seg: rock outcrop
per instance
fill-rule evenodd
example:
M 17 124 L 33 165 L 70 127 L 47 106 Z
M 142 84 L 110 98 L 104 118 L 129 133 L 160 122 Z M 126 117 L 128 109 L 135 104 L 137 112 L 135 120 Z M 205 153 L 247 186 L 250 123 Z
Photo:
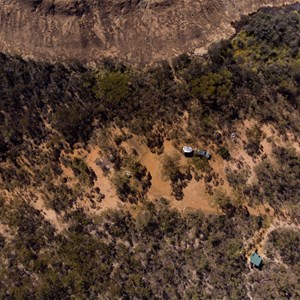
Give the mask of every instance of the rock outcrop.
M 83 62 L 95 61 L 103 57 L 116 57 L 123 61 L 137 65 L 143 65 L 156 60 L 169 58 L 183 52 L 189 52 L 202 53 L 210 43 L 229 36 L 234 32 L 231 22 L 236 20 L 243 14 L 251 13 L 263 6 L 290 4 L 296 1 L 272 0 L 145 0 L 5 0 L 0 0 L 0 51 L 41 59 L 57 60 L 61 61 L 72 60 L 79 60 Z

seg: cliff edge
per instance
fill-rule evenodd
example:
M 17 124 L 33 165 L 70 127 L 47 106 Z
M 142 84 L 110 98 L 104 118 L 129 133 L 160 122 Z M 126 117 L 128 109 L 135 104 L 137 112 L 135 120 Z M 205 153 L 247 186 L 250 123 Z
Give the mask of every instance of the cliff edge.
M 287 1 L 279 0 L 246 0 L 242 1 L 226 0 L 117 0 L 88 0 L 84 1 L 76 0 L 0 0 L 0 51 L 40 59 L 47 59 L 63 61 L 75 59 L 84 62 L 94 61 L 105 56 L 116 57 L 123 61 L 137 65 L 143 65 L 159 59 L 165 59 L 183 52 L 190 52 L 201 54 L 210 43 L 227 37 L 234 33 L 231 22 L 237 20 L 241 15 L 251 13 L 263 6 L 272 6 L 295 3 L 294 0 Z

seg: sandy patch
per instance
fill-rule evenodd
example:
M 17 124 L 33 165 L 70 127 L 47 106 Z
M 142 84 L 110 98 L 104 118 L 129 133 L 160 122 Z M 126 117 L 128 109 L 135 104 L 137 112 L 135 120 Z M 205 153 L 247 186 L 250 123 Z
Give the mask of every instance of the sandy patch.
M 266 138 L 271 138 L 276 145 L 283 147 L 291 147 L 295 148 L 298 153 L 300 153 L 300 143 L 298 137 L 293 134 L 294 133 L 288 132 L 287 131 L 286 138 L 286 139 L 283 138 L 273 126 L 268 124 L 264 124 L 261 128 Z M 267 154 L 271 154 L 272 152 L 272 147 L 270 150 L 267 145 L 266 149 L 265 147 L 263 152 Z M 265 139 L 262 143 L 263 147 L 264 146 L 266 145 L 267 141 Z M 271 143 L 269 143 L 269 147 L 271 146 Z
M 87 155 L 85 160 L 87 165 L 94 171 L 97 177 L 97 178 L 94 184 L 94 187 L 98 187 L 100 188 L 100 192 L 104 194 L 105 196 L 101 203 L 97 203 L 96 206 L 100 209 L 113 208 L 117 208 L 119 203 L 121 202 L 118 197 L 114 188 L 109 178 L 109 177 L 104 176 L 102 169 L 96 164 L 97 159 L 101 159 L 100 152 L 100 148 L 96 147 L 93 147 Z
M 222 178 L 223 182 L 223 185 L 219 185 L 217 188 L 221 187 L 224 190 L 229 194 L 233 193 L 232 192 L 232 190 L 227 180 L 227 175 L 226 177 L 225 169 L 228 167 L 229 163 L 219 156 L 220 155 L 214 154 L 210 162 L 210 164 L 213 169 L 213 171 L 219 175 L 219 182 Z
M 0 224 L 0 234 L 7 240 L 11 240 L 15 234 L 14 229 L 8 225 L 4 224 Z
M 67 228 L 67 225 L 64 223 L 63 222 L 60 216 L 53 210 L 45 207 L 44 203 L 41 196 L 40 195 L 36 195 L 38 196 L 36 200 L 31 202 L 31 206 L 36 209 L 40 211 L 46 220 L 55 228 L 58 233 L 62 232 L 63 230 Z
M 154 199 L 160 197 L 166 197 L 171 199 L 173 198 L 171 195 L 172 189 L 171 191 L 170 181 L 163 181 L 161 175 L 162 177 L 162 165 L 163 155 L 159 155 L 151 153 L 150 150 L 149 150 L 142 153 L 141 158 L 141 162 L 147 169 L 150 173 L 152 177 L 151 183 L 151 187 L 148 192 L 148 195 L 150 199 Z
M 184 210 L 188 208 L 197 209 L 201 209 L 204 213 L 219 214 L 222 212 L 216 208 L 212 207 L 213 198 L 214 197 L 209 195 L 209 194 L 205 192 L 205 183 L 202 181 L 197 182 L 197 181 L 193 179 L 183 191 L 184 193 L 184 198 L 181 200 L 174 200 L 171 202 L 171 206 L 180 210 Z
M 149 199 L 153 200 L 160 197 L 166 197 L 170 199 L 174 199 L 171 195 L 171 190 L 170 181 L 163 181 L 162 176 L 162 162 L 165 154 L 171 155 L 177 151 L 172 145 L 171 141 L 165 141 L 164 146 L 164 154 L 160 155 L 152 153 L 148 147 L 144 144 L 142 142 L 137 136 L 133 136 L 133 137 L 123 144 L 127 144 L 126 148 L 135 149 L 138 154 L 138 159 L 140 160 L 141 164 L 145 166 L 152 176 L 151 185 L 147 195 L 148 195 Z
M 61 162 L 60 166 L 63 172 L 62 175 L 64 177 L 70 178 L 74 179 L 75 177 L 73 170 L 70 168 L 65 167 Z
M 152 185 L 148 193 L 149 199 L 154 199 L 160 197 L 165 197 L 171 200 L 170 203 L 171 206 L 180 210 L 184 210 L 188 208 L 196 209 L 200 209 L 206 213 L 219 213 L 219 211 L 211 206 L 212 198 L 209 194 L 205 192 L 205 185 L 203 181 L 199 182 L 193 179 L 183 191 L 184 193 L 184 198 L 178 201 L 171 195 L 172 191 L 170 181 L 163 181 L 161 176 L 162 172 L 162 161 L 165 154 L 172 156 L 174 153 L 179 153 L 177 149 L 173 146 L 172 141 L 165 141 L 164 146 L 164 154 L 162 155 L 153 154 L 145 147 L 142 152 L 141 158 L 141 162 L 145 165 L 150 172 L 152 176 Z M 180 160 L 181 164 L 186 165 L 189 163 L 189 159 L 182 155 Z M 223 173 L 224 175 L 224 168 Z
M 262 204 L 264 205 L 260 205 L 253 207 L 247 206 L 247 208 L 249 212 L 252 216 L 268 216 L 266 215 L 273 217 L 274 215 L 274 209 L 268 204 Z

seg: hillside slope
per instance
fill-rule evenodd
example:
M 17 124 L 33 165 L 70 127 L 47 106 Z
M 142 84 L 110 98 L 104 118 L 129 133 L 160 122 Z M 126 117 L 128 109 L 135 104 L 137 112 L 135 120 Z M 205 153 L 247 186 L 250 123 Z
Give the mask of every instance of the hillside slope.
M 241 15 L 251 13 L 266 5 L 278 5 L 290 3 L 295 1 L 273 0 L 238 1 L 196 0 L 143 0 L 127 1 L 109 0 L 101 1 L 89 0 L 84 2 L 75 0 L 42 0 L 36 1 L 24 0 L 0 0 L 0 51 L 5 51 L 14 54 L 21 54 L 39 59 L 50 59 L 58 61 L 73 59 L 85 62 L 95 61 L 103 57 L 111 56 L 133 64 L 146 64 L 157 60 L 170 58 L 183 52 L 192 52 L 201 53 L 211 43 L 230 36 L 234 31 L 230 24 L 238 19 Z
M 105 59 L 94 69 L 78 63 L 68 64 L 37 61 L 0 53 L 0 299 L 30 299 L 249 299 L 268 300 L 299 299 L 300 197 L 300 6 L 294 6 L 263 9 L 253 15 L 244 17 L 236 24 L 237 34 L 230 39 L 213 45 L 205 56 L 199 57 L 185 54 L 141 70 L 109 59 Z M 263 259 L 262 269 L 251 268 L 248 260 L 256 248 Z M 201 156 L 201 150 L 186 158 L 181 150 L 184 145 L 210 152 L 211 158 Z M 42 8 L 40 1 L 24 2 Z

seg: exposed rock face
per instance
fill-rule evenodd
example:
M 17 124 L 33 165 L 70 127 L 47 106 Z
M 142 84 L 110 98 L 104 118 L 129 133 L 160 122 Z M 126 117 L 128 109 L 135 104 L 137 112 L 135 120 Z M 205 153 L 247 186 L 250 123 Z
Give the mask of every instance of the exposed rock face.
M 230 24 L 233 21 L 238 19 L 241 15 L 253 12 L 265 5 L 278 5 L 295 3 L 294 0 L 286 1 L 280 0 L 141 0 L 0 0 L 0 51 L 21 54 L 39 59 L 63 60 L 76 59 L 84 62 L 93 61 L 105 56 L 117 57 L 122 60 L 134 64 L 145 64 L 155 60 L 168 58 L 183 52 L 192 52 L 201 53 L 211 42 L 230 36 L 234 31 Z

